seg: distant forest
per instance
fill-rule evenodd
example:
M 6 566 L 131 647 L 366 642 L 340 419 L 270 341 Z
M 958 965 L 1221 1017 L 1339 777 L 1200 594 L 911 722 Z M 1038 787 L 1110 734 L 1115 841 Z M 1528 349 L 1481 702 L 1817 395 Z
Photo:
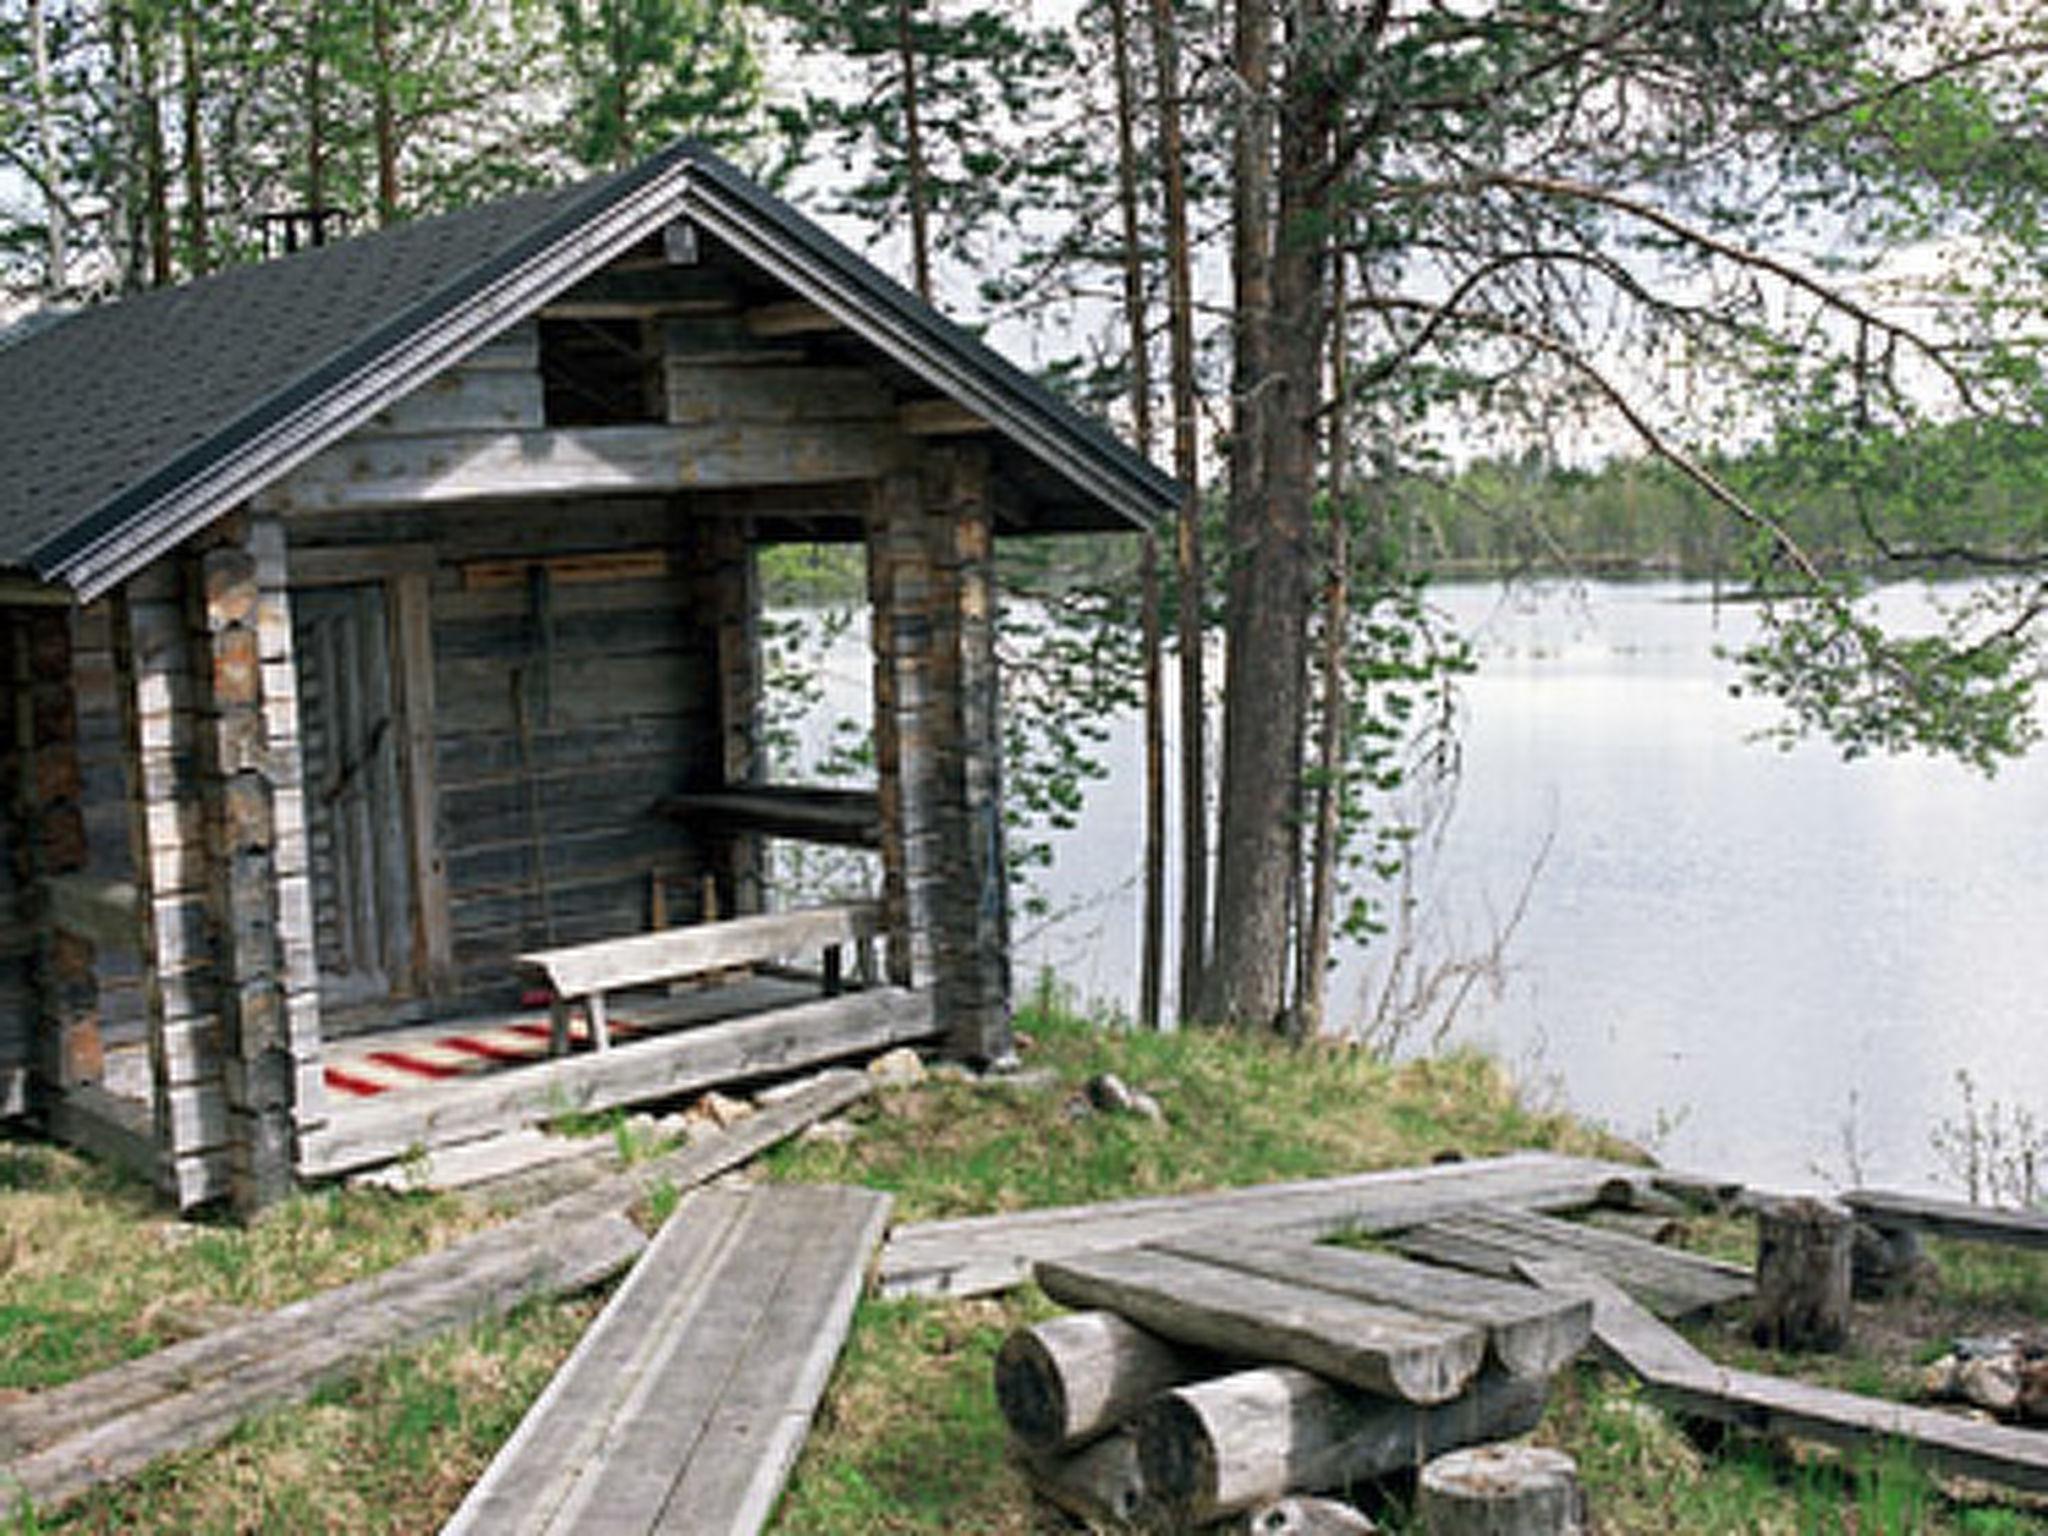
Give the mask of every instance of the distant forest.
M 1853 445 L 1794 428 L 1768 447 L 1712 462 L 1708 470 L 1746 501 L 1775 518 L 1816 559 L 1839 570 L 1925 572 L 1996 569 L 2004 552 L 2017 559 L 2048 533 L 2048 435 L 1970 423 L 1905 439 Z M 1567 468 L 1533 457 L 1482 460 L 1454 474 L 1406 480 L 1385 507 L 1389 552 L 1412 568 L 1442 575 L 1562 568 L 1585 574 L 1665 573 L 1744 580 L 1767 574 L 1772 542 L 1728 513 L 1701 485 L 1662 460 L 1632 456 L 1592 469 Z

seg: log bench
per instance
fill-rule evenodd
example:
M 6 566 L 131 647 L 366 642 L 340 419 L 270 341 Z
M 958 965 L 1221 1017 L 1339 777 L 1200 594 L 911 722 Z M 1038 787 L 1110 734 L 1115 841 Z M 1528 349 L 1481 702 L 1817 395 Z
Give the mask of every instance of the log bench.
M 748 916 L 530 952 L 516 957 L 521 983 L 547 989 L 551 1016 L 550 1054 L 565 1055 L 570 1048 L 570 1009 L 578 1001 L 586 1008 L 592 1044 L 601 1051 L 610 1047 L 608 995 L 624 990 L 673 984 L 815 951 L 822 955 L 826 994 L 835 996 L 842 985 L 844 948 L 854 948 L 858 975 L 865 985 L 875 981 L 873 942 L 879 929 L 879 911 L 872 903 L 852 903 Z
M 2048 1212 L 2000 1209 L 1975 1205 L 1966 1202 L 1871 1189 L 1855 1189 L 1839 1197 L 1842 1204 L 1882 1233 L 1926 1233 L 1945 1238 L 2048 1250 Z

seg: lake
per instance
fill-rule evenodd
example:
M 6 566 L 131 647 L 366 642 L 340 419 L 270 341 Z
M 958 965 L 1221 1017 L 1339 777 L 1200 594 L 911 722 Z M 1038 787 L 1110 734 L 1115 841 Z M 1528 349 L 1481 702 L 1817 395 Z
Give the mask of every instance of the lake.
M 1729 696 L 1733 673 L 1713 647 L 1741 642 L 1752 620 L 1747 609 L 1712 604 L 1703 586 L 1649 582 L 1505 596 L 1497 585 L 1447 585 L 1436 597 L 1474 640 L 1481 667 L 1465 684 L 1464 775 L 1443 845 L 1421 880 L 1442 955 L 1472 951 L 1496 931 L 1539 858 L 1543 864 L 1507 953 L 1504 986 L 1467 1004 L 1454 1035 L 1497 1051 L 1535 1090 L 1652 1147 L 1665 1162 L 1786 1188 L 1862 1181 L 1961 1192 L 1930 1137 L 1964 1110 L 1957 1072 L 1971 1074 L 1984 1101 L 2048 1116 L 2048 748 L 1989 781 L 1955 764 L 1907 757 L 1846 764 L 1824 743 L 1784 751 L 1749 739 L 1772 718 L 1768 704 Z M 1019 982 L 1047 966 L 1079 996 L 1130 1008 L 1135 989 L 1139 791 L 1136 723 L 1120 721 L 1110 747 L 1111 777 L 1061 844 L 1047 888 L 1062 916 L 1046 927 L 1019 921 Z M 1374 984 L 1369 956 L 1352 953 L 1332 978 L 1332 1021 L 1356 1020 Z

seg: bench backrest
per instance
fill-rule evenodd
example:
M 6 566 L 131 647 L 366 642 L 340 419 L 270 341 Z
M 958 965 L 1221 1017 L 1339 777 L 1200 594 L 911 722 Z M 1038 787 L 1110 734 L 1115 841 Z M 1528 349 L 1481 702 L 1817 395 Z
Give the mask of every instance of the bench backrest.
M 879 912 L 873 903 L 854 903 L 748 916 L 527 953 L 517 958 L 523 972 L 541 977 L 563 998 L 660 983 L 735 966 L 763 963 L 873 938 L 879 927 Z

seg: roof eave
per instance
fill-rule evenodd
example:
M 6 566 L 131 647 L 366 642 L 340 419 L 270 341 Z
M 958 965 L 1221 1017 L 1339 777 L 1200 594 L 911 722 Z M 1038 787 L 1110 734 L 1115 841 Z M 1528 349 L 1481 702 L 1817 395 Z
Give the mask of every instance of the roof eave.
M 407 391 L 416 388 L 553 294 L 599 268 L 679 211 L 692 160 L 681 145 L 653 158 L 594 207 L 575 201 L 495 261 L 420 301 L 341 354 L 105 504 L 85 525 L 68 529 L 29 556 L 38 577 L 72 587 L 83 601 L 91 601 L 156 560 L 214 519 L 241 504 Z

